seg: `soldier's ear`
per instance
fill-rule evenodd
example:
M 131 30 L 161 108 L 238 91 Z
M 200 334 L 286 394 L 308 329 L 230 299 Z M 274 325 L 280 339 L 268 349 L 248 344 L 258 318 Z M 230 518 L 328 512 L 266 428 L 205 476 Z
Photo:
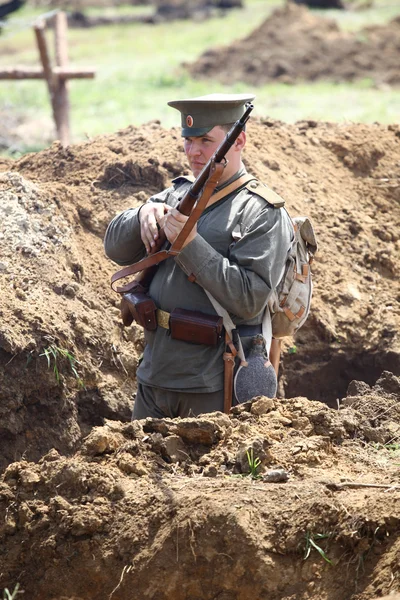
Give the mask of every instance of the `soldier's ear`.
M 242 131 L 235 142 L 235 143 L 234 147 L 236 151 L 241 151 L 244 147 L 246 143 L 246 132 Z

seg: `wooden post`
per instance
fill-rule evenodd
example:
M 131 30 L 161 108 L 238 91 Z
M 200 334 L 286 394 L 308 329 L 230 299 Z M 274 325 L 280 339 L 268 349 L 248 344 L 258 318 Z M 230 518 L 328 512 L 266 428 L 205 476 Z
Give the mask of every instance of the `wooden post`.
M 42 68 L 34 67 L 17 66 L 17 67 L 0 68 L 0 80 L 4 80 L 47 79 L 43 69 Z M 78 69 L 70 67 L 67 68 L 55 67 L 51 69 L 54 78 L 67 79 L 93 79 L 95 76 L 95 69 Z
M 65 13 L 59 11 L 54 18 L 56 66 L 52 66 L 47 46 L 45 34 L 46 22 L 42 19 L 37 21 L 34 27 L 42 68 L 22 67 L 0 68 L 0 80 L 45 79 L 48 89 L 58 138 L 64 147 L 68 146 L 70 142 L 69 111 L 69 103 L 67 81 L 73 79 L 94 78 L 96 72 L 92 69 L 77 69 L 69 68 L 68 63 L 67 30 L 67 18 Z
M 55 103 L 55 114 L 59 137 L 61 143 L 64 147 L 69 145 L 70 141 L 69 108 L 68 85 L 66 79 L 58 78 L 56 83 L 54 99 Z M 55 28 L 55 43 L 56 63 L 59 68 L 68 68 L 67 23 L 67 17 L 65 12 L 58 12 L 55 16 L 54 24 Z
M 47 46 L 46 38 L 44 33 L 45 25 L 45 21 L 41 20 L 35 24 L 34 29 L 40 57 L 43 69 L 44 77 L 45 77 L 49 93 L 52 109 L 54 119 L 58 134 L 58 130 L 55 107 L 55 90 L 56 84 L 52 69 Z

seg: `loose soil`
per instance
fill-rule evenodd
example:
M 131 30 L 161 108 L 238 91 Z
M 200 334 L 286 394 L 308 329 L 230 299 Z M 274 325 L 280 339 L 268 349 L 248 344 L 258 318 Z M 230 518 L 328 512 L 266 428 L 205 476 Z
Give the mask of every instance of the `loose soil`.
M 366 600 L 400 591 L 399 564 L 400 361 L 399 322 L 400 126 L 300 122 L 293 125 L 260 119 L 249 124 L 245 166 L 284 197 L 291 215 L 309 214 L 314 223 L 321 247 L 313 265 L 315 288 L 311 317 L 295 338 L 285 341 L 278 397 L 274 399 L 258 398 L 233 410 L 230 416 L 217 413 L 194 419 L 130 421 L 137 362 L 144 345 L 141 329 L 121 327 L 117 298 L 108 285 L 115 267 L 103 256 L 102 241 L 107 224 L 118 211 L 142 203 L 151 194 L 164 188 L 176 174 L 188 172 L 178 129 L 164 130 L 156 121 L 64 149 L 58 144 L 15 161 L 0 158 L 0 273 L 3 286 L 0 302 L 0 469 L 0 588 L 12 591 L 18 581 L 29 600 L 172 600 L 323 599 L 332 600 Z M 250 477 L 248 454 L 261 461 L 256 479 Z
M 289 2 L 286 6 L 278 9 L 254 31 L 247 37 L 226 47 L 208 49 L 193 65 L 187 65 L 192 76 L 200 78 L 212 78 L 227 84 L 237 81 L 244 81 L 254 86 L 261 85 L 271 81 L 290 83 L 302 81 L 332 80 L 336 82 L 371 79 L 378 85 L 400 85 L 400 64 L 398 59 L 400 48 L 400 16 L 383 26 L 369 26 L 355 33 L 341 31 L 335 20 L 313 15 L 305 6 L 298 6 Z

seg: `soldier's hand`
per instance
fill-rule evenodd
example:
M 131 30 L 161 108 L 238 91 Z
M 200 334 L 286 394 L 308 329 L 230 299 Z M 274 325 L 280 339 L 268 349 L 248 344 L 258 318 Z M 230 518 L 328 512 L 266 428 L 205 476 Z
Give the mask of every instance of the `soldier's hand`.
M 179 212 L 177 209 L 172 209 L 164 218 L 164 231 L 169 242 L 172 244 L 175 240 L 181 231 L 188 219 L 188 217 Z M 182 247 L 184 247 L 192 241 L 196 237 L 197 233 L 197 229 L 196 224 L 186 239 Z
M 148 202 L 141 207 L 139 215 L 141 238 L 148 254 L 154 247 L 155 243 L 159 236 L 159 228 L 163 226 L 165 216 L 171 209 L 171 207 L 163 203 L 153 202 Z

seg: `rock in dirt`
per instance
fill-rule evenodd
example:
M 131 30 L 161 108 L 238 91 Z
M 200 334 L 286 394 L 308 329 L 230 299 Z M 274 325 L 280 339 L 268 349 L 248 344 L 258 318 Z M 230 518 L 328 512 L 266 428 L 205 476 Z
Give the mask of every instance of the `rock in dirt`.
M 262 480 L 265 482 L 270 483 L 280 483 L 288 481 L 289 477 L 289 474 L 283 469 L 273 469 L 268 471 L 262 476 Z

